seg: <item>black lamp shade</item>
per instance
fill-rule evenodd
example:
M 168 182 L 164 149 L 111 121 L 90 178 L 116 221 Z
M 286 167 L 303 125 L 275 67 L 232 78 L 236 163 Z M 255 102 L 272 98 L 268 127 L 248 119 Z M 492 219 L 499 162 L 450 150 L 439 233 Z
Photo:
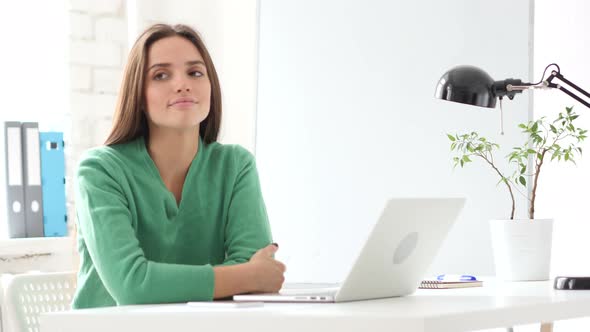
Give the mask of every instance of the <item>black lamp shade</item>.
M 494 108 L 496 104 L 496 98 L 492 91 L 492 87 L 494 80 L 484 71 L 476 67 L 470 66 L 457 66 L 444 74 L 440 79 L 437 85 L 435 93 L 435 98 L 488 108 Z

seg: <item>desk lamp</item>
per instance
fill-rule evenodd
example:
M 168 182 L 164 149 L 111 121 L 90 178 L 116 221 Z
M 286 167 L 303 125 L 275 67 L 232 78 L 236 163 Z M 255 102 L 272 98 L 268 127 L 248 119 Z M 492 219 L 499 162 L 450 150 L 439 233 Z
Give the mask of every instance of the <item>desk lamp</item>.
M 529 89 L 538 89 L 557 88 L 589 108 L 590 103 L 566 88 L 562 85 L 552 82 L 557 79 L 565 83 L 590 100 L 590 94 L 567 79 L 561 74 L 559 66 L 554 63 L 547 66 L 540 81 L 536 83 L 525 83 L 518 79 L 507 79 L 495 82 L 488 73 L 477 67 L 464 65 L 455 67 L 446 72 L 440 79 L 436 87 L 435 97 L 439 99 L 488 108 L 495 108 L 497 99 L 502 100 L 505 96 L 512 100 L 516 94 Z M 590 289 L 590 277 L 569 277 L 557 276 L 554 282 L 554 289 Z M 545 74 L 550 67 L 555 67 L 545 80 Z
M 565 78 L 560 72 L 560 67 L 554 63 L 547 66 L 539 82 L 535 83 L 527 83 L 523 82 L 519 79 L 507 79 L 498 81 L 494 81 L 485 71 L 476 67 L 463 65 L 455 67 L 446 72 L 440 79 L 437 85 L 435 93 L 435 98 L 477 106 L 491 108 L 495 108 L 497 98 L 502 100 L 506 95 L 511 101 L 516 94 L 529 89 L 542 89 L 555 88 L 561 90 L 590 109 L 590 102 L 581 97 L 560 84 L 554 83 L 554 80 L 559 80 L 571 87 L 578 93 L 590 99 L 590 94 Z M 545 80 L 545 74 L 550 67 L 554 67 L 549 76 Z

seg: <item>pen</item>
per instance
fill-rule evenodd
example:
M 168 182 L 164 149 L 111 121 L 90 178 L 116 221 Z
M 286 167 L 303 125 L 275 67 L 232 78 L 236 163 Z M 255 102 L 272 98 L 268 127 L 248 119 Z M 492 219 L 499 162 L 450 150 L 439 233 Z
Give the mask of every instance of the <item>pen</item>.
M 465 275 L 445 274 L 441 274 L 436 277 L 437 280 L 444 281 L 475 281 L 477 280 L 475 276 L 469 275 Z

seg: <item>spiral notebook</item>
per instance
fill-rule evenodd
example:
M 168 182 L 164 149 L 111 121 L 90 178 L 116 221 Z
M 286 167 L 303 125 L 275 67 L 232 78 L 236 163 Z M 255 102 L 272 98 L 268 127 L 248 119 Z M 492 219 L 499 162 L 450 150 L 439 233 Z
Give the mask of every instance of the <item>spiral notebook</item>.
M 419 289 L 443 289 L 458 288 L 479 287 L 483 286 L 483 281 L 478 280 L 470 281 L 452 281 L 430 280 L 423 280 L 420 284 Z

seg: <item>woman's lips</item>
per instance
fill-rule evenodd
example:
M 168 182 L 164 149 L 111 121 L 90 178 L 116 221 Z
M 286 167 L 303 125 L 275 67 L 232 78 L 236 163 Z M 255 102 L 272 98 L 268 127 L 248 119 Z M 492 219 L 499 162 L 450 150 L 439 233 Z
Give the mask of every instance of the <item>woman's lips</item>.
M 189 108 L 195 105 L 195 104 L 196 103 L 187 101 L 183 101 L 181 102 L 177 102 L 172 104 L 171 107 L 182 108 Z
M 197 100 L 193 97 L 186 96 L 184 97 L 179 97 L 173 100 L 172 101 L 169 105 L 170 106 L 184 108 L 189 107 L 197 103 Z

